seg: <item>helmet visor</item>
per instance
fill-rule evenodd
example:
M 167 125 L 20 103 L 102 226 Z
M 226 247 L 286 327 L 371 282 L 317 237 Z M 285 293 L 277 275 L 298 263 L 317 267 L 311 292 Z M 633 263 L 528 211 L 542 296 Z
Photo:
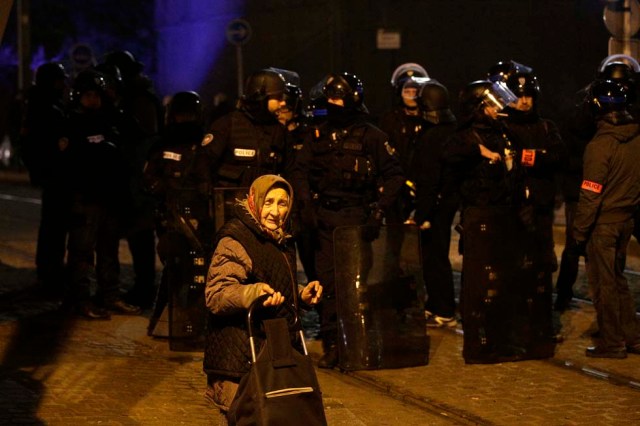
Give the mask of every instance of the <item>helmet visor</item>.
M 402 98 L 414 100 L 418 98 L 420 93 L 426 82 L 431 79 L 424 77 L 411 77 L 403 84 L 401 94 Z
M 500 111 L 508 105 L 517 101 L 517 96 L 502 82 L 493 82 L 491 87 L 487 88 L 483 94 L 483 103 Z

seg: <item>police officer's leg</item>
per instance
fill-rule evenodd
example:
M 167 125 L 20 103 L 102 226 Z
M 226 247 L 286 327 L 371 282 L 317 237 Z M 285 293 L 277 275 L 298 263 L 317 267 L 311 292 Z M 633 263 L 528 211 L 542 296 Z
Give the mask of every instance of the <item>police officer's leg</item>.
M 97 306 L 91 302 L 90 281 L 89 275 L 94 265 L 94 253 L 96 245 L 99 220 L 99 210 L 94 206 L 76 202 L 71 210 L 67 265 L 69 272 L 70 288 L 67 297 L 67 302 L 76 309 L 82 315 L 91 319 L 106 319 L 110 316 L 107 311 Z
M 579 263 L 579 254 L 576 249 L 572 229 L 577 205 L 577 201 L 565 201 L 565 218 L 566 222 L 565 235 L 565 247 L 562 253 L 560 266 L 556 286 L 557 298 L 553 309 L 563 311 L 567 309 L 573 296 L 573 292 L 572 288 L 577 278 Z
M 449 254 L 451 235 L 451 227 L 457 208 L 457 203 L 443 203 L 436 213 L 434 217 L 431 229 L 421 232 L 423 264 L 423 273 L 428 297 L 425 309 L 435 315 L 447 318 L 453 318 L 455 314 L 455 296 L 452 267 L 449 258 Z
M 119 245 L 118 222 L 114 214 L 105 207 L 100 207 L 99 216 L 99 222 L 97 231 L 96 250 L 96 278 L 98 286 L 96 299 L 104 305 L 109 305 L 120 298 L 120 267 L 118 253 Z
M 597 319 L 600 335 L 599 351 L 607 353 L 624 350 L 624 337 L 621 326 L 619 309 L 621 301 L 627 296 L 621 297 L 621 290 L 625 287 L 622 283 L 622 277 L 623 260 L 619 257 L 621 245 L 628 243 L 632 229 L 630 228 L 621 234 L 620 224 L 607 224 L 605 225 L 596 225 L 590 236 L 587 245 L 587 254 L 589 258 L 589 267 L 587 271 L 589 283 L 597 315 Z M 587 350 L 587 355 L 593 356 L 594 354 Z
M 320 333 L 323 343 L 323 348 L 325 355 L 319 364 L 320 367 L 327 368 L 331 368 L 335 366 L 337 362 L 337 316 L 335 294 L 335 277 L 333 243 L 333 227 L 319 218 L 319 227 L 317 235 L 318 248 L 315 253 L 316 267 L 318 278 L 323 287 L 323 295 L 322 300 L 317 306 L 321 324 Z
M 636 305 L 634 297 L 630 290 L 628 282 L 623 272 L 625 268 L 628 243 L 626 236 L 630 229 L 636 230 L 631 223 L 621 225 L 621 231 L 622 236 L 618 241 L 616 260 L 616 292 L 618 295 L 618 309 L 621 329 L 627 346 L 634 346 L 640 343 L 640 331 L 638 328 L 638 322 L 636 316 Z
M 38 279 L 44 287 L 42 289 L 46 296 L 63 296 L 64 290 L 64 262 L 67 240 L 70 203 L 68 191 L 52 185 L 44 185 L 42 191 L 42 197 L 41 216 L 38 234 L 38 240 L 36 252 L 36 263 Z
M 151 307 L 153 303 L 153 299 L 155 295 L 155 234 L 153 229 L 140 229 L 134 231 L 127 236 L 127 240 L 132 259 L 135 278 L 135 283 L 127 298 L 129 302 L 137 305 L 144 309 Z
M 536 303 L 535 310 L 534 324 L 545 338 L 558 339 L 553 326 L 552 303 L 553 281 L 552 274 L 557 268 L 557 260 L 554 249 L 553 229 L 554 215 L 553 209 L 537 209 L 535 213 L 536 227 L 535 238 L 536 250 L 540 253 L 534 257 L 537 265 L 539 281 L 535 296 Z

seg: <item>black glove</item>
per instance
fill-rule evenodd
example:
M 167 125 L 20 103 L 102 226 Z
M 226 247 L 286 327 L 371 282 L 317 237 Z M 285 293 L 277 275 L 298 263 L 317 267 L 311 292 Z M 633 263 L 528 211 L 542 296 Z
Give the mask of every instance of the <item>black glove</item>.
M 384 216 L 384 211 L 377 208 L 373 210 L 364 226 L 363 233 L 363 237 L 366 242 L 371 242 L 378 238 L 380 233 L 380 228 L 382 224 Z

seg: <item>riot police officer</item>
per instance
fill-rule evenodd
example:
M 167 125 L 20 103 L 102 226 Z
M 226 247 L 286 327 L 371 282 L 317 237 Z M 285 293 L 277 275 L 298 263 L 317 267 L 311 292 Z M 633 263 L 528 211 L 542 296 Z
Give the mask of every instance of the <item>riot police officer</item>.
M 74 303 L 81 314 L 90 319 L 105 319 L 110 317 L 108 310 L 123 314 L 139 314 L 140 308 L 124 302 L 120 297 L 119 264 L 118 256 L 119 244 L 119 234 L 123 220 L 124 205 L 130 196 L 126 164 L 119 146 L 118 113 L 109 103 L 105 90 L 106 83 L 102 74 L 92 69 L 79 73 L 74 82 L 68 132 L 70 167 L 70 179 L 69 184 L 73 199 L 72 203 L 68 247 L 68 262 L 71 290 L 70 301 Z M 94 298 L 91 297 L 90 270 L 94 265 L 94 254 L 98 290 Z
M 110 89 L 114 102 L 129 123 L 122 131 L 122 148 L 129 166 L 132 198 L 130 207 L 129 220 L 124 230 L 124 234 L 131 254 L 135 278 L 134 284 L 125 297 L 128 302 L 146 308 L 151 307 L 155 296 L 156 284 L 155 272 L 156 268 L 155 243 L 153 211 L 154 201 L 143 189 L 143 168 L 149 154 L 150 147 L 163 125 L 163 108 L 153 86 L 152 80 L 143 72 L 144 66 L 129 51 L 120 50 L 108 53 L 105 57 L 105 62 L 96 66 L 111 80 Z
M 318 278 L 324 287 L 324 299 L 319 308 L 324 354 L 318 365 L 323 368 L 333 368 L 337 363 L 337 337 L 336 286 L 340 285 L 334 278 L 334 249 L 333 232 L 336 227 L 344 225 L 381 225 L 383 212 L 393 204 L 403 182 L 402 170 L 384 133 L 368 122 L 363 101 L 364 92 L 362 82 L 355 75 L 348 73 L 330 73 L 318 84 L 326 100 L 327 119 L 311 135 L 296 158 L 292 178 L 296 193 L 304 206 L 302 218 L 317 228 L 316 266 Z M 379 190 L 380 183 L 384 190 Z
M 424 123 L 418 103 L 420 86 L 419 78 L 429 78 L 426 70 L 417 64 L 410 63 L 399 66 L 392 76 L 391 83 L 394 93 L 394 107 L 382 115 L 378 126 L 389 136 L 389 141 L 396 150 L 404 170 L 407 170 L 412 157 L 416 139 L 422 128 Z
M 506 107 L 505 111 L 508 115 L 506 123 L 520 156 L 519 160 L 525 192 L 525 202 L 530 208 L 526 214 L 536 232 L 536 253 L 539 257 L 538 264 L 544 269 L 540 272 L 546 274 L 550 287 L 551 273 L 557 269 L 557 261 L 554 250 L 553 229 L 556 187 L 555 176 L 561 164 L 561 160 L 566 157 L 566 149 L 554 122 L 540 117 L 538 110 L 538 101 L 540 90 L 537 78 L 532 72 L 514 72 L 508 78 L 506 84 L 519 99 Z
M 379 124 L 380 129 L 388 135 L 390 144 L 394 147 L 404 172 L 406 174 L 410 167 L 416 147 L 417 140 L 426 124 L 418 104 L 419 100 L 419 92 L 421 87 L 419 79 L 428 79 L 428 74 L 423 67 L 415 63 L 407 63 L 399 66 L 392 75 L 391 82 L 394 93 L 394 107 L 382 115 Z M 397 204 L 386 215 L 387 223 L 402 223 L 409 218 L 414 208 L 413 198 L 408 187 L 403 187 Z
M 512 182 L 515 176 L 513 172 L 514 148 L 499 115 L 506 106 L 518 98 L 503 84 L 491 82 L 487 80 L 479 80 L 469 83 L 460 94 L 460 127 L 452 137 L 445 153 L 445 160 L 458 181 L 462 204 L 462 209 L 469 206 L 506 205 L 513 203 Z
M 604 59 L 596 74 L 596 79 L 581 90 L 577 92 L 574 110 L 565 124 L 566 131 L 563 136 L 566 142 L 568 153 L 568 160 L 559 175 L 560 187 L 564 200 L 564 206 L 566 227 L 565 234 L 565 246 L 562 253 L 556 286 L 557 295 L 554 307 L 556 311 L 563 311 L 570 307 L 570 303 L 573 296 L 573 285 L 577 278 L 580 253 L 576 250 L 575 240 L 573 236 L 573 222 L 577 206 L 582 179 L 583 157 L 585 148 L 596 132 L 596 123 L 590 97 L 591 86 L 600 80 L 609 80 L 621 83 L 627 90 L 627 108 L 636 121 L 640 119 L 640 104 L 636 102 L 638 87 L 636 83 L 638 72 L 640 68 L 636 60 L 625 55 L 613 55 Z M 633 235 L 638 239 L 640 221 L 636 221 L 636 228 Z
M 450 108 L 449 95 L 447 88 L 433 78 L 422 82 L 418 98 L 422 116 L 425 121 L 425 128 L 417 138 L 415 152 L 406 177 L 415 184 L 416 204 L 414 220 L 421 230 L 420 234 L 422 251 L 423 271 L 427 294 L 427 301 L 425 305 L 425 312 L 428 327 L 456 327 L 455 310 L 456 308 L 452 268 L 449 256 L 452 223 L 459 206 L 459 198 L 452 181 L 443 171 L 442 156 L 449 138 L 456 129 L 456 119 Z
M 264 69 L 250 75 L 247 79 L 238 109 L 216 120 L 211 127 L 212 140 L 204 145 L 205 151 L 210 159 L 214 186 L 221 187 L 248 187 L 255 178 L 264 174 L 283 174 L 288 155 L 285 140 L 285 127 L 277 121 L 276 112 L 285 105 L 284 97 L 286 81 L 282 75 L 272 69 Z
M 531 166 L 531 160 L 516 144 L 516 139 L 504 121 L 505 106 L 518 102 L 518 97 L 502 82 L 477 81 L 468 85 L 462 96 L 462 122 L 465 127 L 456 132 L 449 147 L 449 161 L 461 178 L 460 192 L 462 197 L 463 293 L 461 300 L 464 335 L 463 357 L 467 363 L 486 363 L 548 357 L 553 355 L 550 271 L 541 255 L 548 252 L 536 247 L 537 235 L 525 168 Z
M 578 246 L 586 250 L 589 261 L 587 273 L 597 317 L 599 340 L 597 345 L 586 349 L 586 356 L 601 358 L 627 358 L 627 353 L 640 354 L 640 338 L 633 297 L 623 273 L 627 246 L 634 227 L 634 217 L 640 198 L 640 171 L 637 166 L 640 161 L 640 128 L 628 111 L 627 89 L 622 83 L 609 80 L 595 81 L 590 90 L 590 101 L 597 124 L 596 134 L 585 148 L 583 178 L 573 229 L 573 234 Z
M 170 289 L 187 293 L 192 284 L 198 284 L 197 276 L 204 277 L 204 261 L 209 251 L 209 241 L 213 233 L 209 210 L 209 199 L 210 173 L 209 166 L 201 144 L 212 137 L 204 134 L 201 99 L 196 92 L 179 92 L 172 96 L 167 108 L 164 130 L 152 148 L 149 158 L 144 170 L 144 179 L 147 190 L 156 197 L 158 203 L 157 212 L 157 232 L 159 239 L 157 250 L 164 267 L 160 285 L 148 331 L 152 332 L 168 301 Z M 198 294 L 203 294 L 203 289 L 199 287 Z
M 68 219 L 71 200 L 66 179 L 68 155 L 66 151 L 68 140 L 65 133 L 66 113 L 63 98 L 65 94 L 67 75 L 63 66 L 58 63 L 50 62 L 42 65 L 36 70 L 35 85 L 28 90 L 26 112 L 21 133 L 22 155 L 29 172 L 31 183 L 42 188 L 41 201 L 41 213 L 35 262 L 38 280 L 46 297 L 62 298 L 64 291 L 64 263 L 68 230 Z

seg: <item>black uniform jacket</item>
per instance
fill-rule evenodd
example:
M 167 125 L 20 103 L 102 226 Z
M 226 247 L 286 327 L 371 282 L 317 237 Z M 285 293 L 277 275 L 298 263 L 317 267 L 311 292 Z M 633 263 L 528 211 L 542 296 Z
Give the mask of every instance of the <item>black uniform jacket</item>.
M 585 149 L 583 180 L 574 225 L 574 236 L 577 241 L 586 241 L 595 224 L 604 224 L 624 222 L 631 219 L 640 200 L 640 131 L 639 124 L 632 123 L 617 125 L 605 120 L 599 120 L 597 133 Z

